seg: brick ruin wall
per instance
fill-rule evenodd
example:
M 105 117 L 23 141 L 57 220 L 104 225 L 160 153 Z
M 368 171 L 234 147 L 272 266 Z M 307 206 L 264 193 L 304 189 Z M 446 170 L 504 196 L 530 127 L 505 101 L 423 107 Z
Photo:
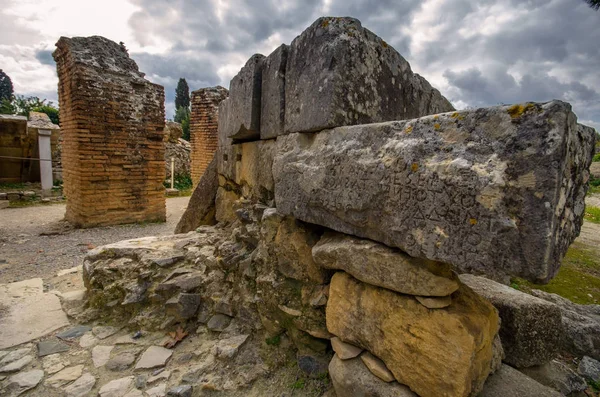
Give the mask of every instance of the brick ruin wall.
M 63 132 L 62 156 L 65 194 L 67 198 L 66 220 L 78 226 L 85 227 L 149 221 L 166 221 L 165 197 L 163 183 L 165 176 L 163 132 L 165 123 L 164 87 L 146 81 L 134 61 L 130 59 L 124 47 L 102 37 L 76 38 L 63 38 L 57 42 L 57 49 L 53 54 L 57 64 L 61 127 Z
M 222 87 L 219 86 L 215 87 L 203 88 L 192 92 L 191 103 L 190 130 L 191 158 L 191 176 L 195 188 L 212 159 L 217 149 L 218 143 L 218 108 L 220 104 L 228 95 L 228 90 Z

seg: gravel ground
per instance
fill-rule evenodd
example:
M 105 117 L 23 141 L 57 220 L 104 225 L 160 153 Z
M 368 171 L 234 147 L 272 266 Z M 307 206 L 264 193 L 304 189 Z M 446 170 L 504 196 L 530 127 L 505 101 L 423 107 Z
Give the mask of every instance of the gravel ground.
M 167 198 L 167 223 L 138 224 L 84 229 L 73 229 L 63 220 L 65 209 L 64 204 L 4 209 L 0 211 L 0 284 L 23 280 L 36 277 L 47 279 L 52 277 L 60 270 L 74 267 L 82 264 L 82 259 L 88 250 L 98 246 L 138 237 L 168 235 L 172 234 L 189 201 L 189 197 Z

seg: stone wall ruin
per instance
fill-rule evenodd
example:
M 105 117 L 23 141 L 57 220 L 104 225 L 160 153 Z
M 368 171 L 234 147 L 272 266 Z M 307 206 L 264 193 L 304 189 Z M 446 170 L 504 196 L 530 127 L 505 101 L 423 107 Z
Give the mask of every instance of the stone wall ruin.
M 200 179 L 209 165 L 218 147 L 218 109 L 220 104 L 228 95 L 228 90 L 219 86 L 204 88 L 191 92 L 191 99 L 190 130 L 191 158 L 191 176 L 195 188 L 198 184 Z
M 594 141 L 591 129 L 578 125 L 569 105 L 558 101 L 455 112 L 449 102 L 420 77 L 411 72 L 407 62 L 386 43 L 350 18 L 320 18 L 290 44 L 265 57 L 254 54 L 231 83 L 230 95 L 219 109 L 219 147 L 214 168 L 203 176 L 197 202 L 186 213 L 175 236 L 129 241 L 95 249 L 83 263 L 90 308 L 127 320 L 135 327 L 162 328 L 201 323 L 199 331 L 241 336 L 245 340 L 291 340 L 299 369 L 316 378 L 328 370 L 337 395 L 474 396 L 486 389 L 489 374 L 509 371 L 502 361 L 525 367 L 546 362 L 548 355 L 539 353 L 540 340 L 525 344 L 503 334 L 498 309 L 455 274 L 468 270 L 497 278 L 516 275 L 544 281 L 553 276 L 568 245 L 579 232 Z M 511 325 L 510 314 L 521 309 L 513 294 L 505 294 L 512 301 L 501 306 L 502 323 Z M 324 76 L 318 87 L 305 80 L 307 64 L 313 76 Z M 542 312 L 547 306 L 535 301 L 523 314 Z M 258 343 L 246 342 L 236 354 L 241 358 Z M 558 329 L 538 336 L 557 341 L 562 331 Z M 205 366 L 201 376 L 183 376 L 202 387 Z M 492 256 L 496 246 L 505 249 L 503 260 Z M 312 69 L 311 57 L 329 59 Z M 557 325 L 556 310 L 543 323 Z M 225 391 L 227 383 L 212 382 L 211 387 Z M 218 223 L 214 226 L 198 226 L 213 222 L 211 208 Z M 505 358 L 504 342 L 508 353 L 521 356 Z M 369 89 L 352 91 L 366 82 Z M 373 76 L 365 81 L 363 69 Z M 364 56 L 348 57 L 351 51 Z
M 89 37 L 61 38 L 53 55 L 56 62 L 59 79 L 59 95 L 61 127 L 63 131 L 62 157 L 65 194 L 68 198 L 65 219 L 78 226 L 85 227 L 135 222 L 166 221 L 166 211 L 163 182 L 165 178 L 163 131 L 165 125 L 164 96 L 163 87 L 147 81 L 127 52 L 124 46 L 98 36 Z

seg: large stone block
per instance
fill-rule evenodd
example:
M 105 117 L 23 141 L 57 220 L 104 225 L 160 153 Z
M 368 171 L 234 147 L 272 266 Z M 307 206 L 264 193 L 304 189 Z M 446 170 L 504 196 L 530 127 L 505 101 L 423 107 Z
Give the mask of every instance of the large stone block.
M 452 305 L 445 309 L 430 310 L 423 306 L 413 297 L 363 283 L 342 272 L 338 272 L 332 278 L 326 316 L 328 330 L 344 341 L 366 349 L 382 359 L 398 381 L 408 386 L 416 393 L 423 396 L 467 396 L 479 392 L 488 375 L 497 365 L 498 356 L 494 354 L 494 340 L 498 332 L 499 318 L 493 306 L 463 285 L 454 295 Z
M 229 97 L 223 101 L 219 109 L 219 134 L 231 139 L 239 141 L 260 139 L 261 86 L 262 67 L 265 57 L 260 54 L 254 54 L 247 62 L 237 75 L 231 80 L 230 85 Z
M 289 46 L 282 44 L 264 60 L 262 75 L 261 111 L 260 134 L 261 139 L 265 139 L 274 138 L 282 134 L 284 130 L 285 110 L 285 78 L 287 57 Z
M 392 249 L 376 242 L 332 232 L 326 232 L 317 244 L 312 249 L 313 256 L 316 263 L 325 268 L 343 270 L 360 280 L 364 282 L 406 294 L 425 296 L 448 296 L 460 287 L 448 264 L 417 258 L 411 257 L 401 251 Z
M 193 230 L 202 225 L 211 225 L 216 223 L 215 216 L 215 200 L 218 186 L 217 167 L 216 157 L 213 158 L 194 191 L 186 209 L 184 213 L 176 226 L 175 233 L 185 233 Z
M 360 21 L 352 18 L 338 18 L 324 17 L 317 20 L 292 42 L 288 56 L 285 80 L 285 132 L 310 132 L 338 126 L 407 119 L 454 110 L 450 103 L 422 77 L 412 72 L 409 64 L 396 50 L 372 32 L 362 27 Z
M 274 185 L 272 171 L 272 164 L 276 145 L 274 140 L 260 140 L 262 141 L 247 142 L 239 144 L 234 144 L 221 148 L 218 153 L 218 173 L 227 180 L 239 186 L 242 195 L 246 198 L 258 200 L 264 202 L 268 202 L 272 200 L 274 196 Z
M 556 305 L 485 278 L 467 274 L 460 275 L 460 280 L 478 294 L 488 300 L 498 309 L 501 320 L 500 336 L 506 357 L 504 361 L 514 367 L 523 368 L 547 363 L 558 355 L 564 333 L 563 329 L 560 309 Z
M 546 103 L 505 106 L 443 114 L 411 120 L 335 128 L 315 134 L 292 134 L 279 137 L 273 167 L 277 208 L 283 214 L 349 234 L 372 239 L 402 249 L 410 255 L 451 263 L 463 272 L 494 276 L 517 275 L 535 281 L 547 281 L 554 276 L 569 245 L 579 233 L 583 218 L 584 202 L 594 141 L 593 130 L 578 126 L 570 105 L 558 100 Z

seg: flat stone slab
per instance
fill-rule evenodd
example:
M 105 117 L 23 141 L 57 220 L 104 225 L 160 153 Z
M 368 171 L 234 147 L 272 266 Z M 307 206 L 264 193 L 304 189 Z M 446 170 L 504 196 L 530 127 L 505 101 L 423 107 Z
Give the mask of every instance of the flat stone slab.
M 68 340 L 75 339 L 80 337 L 86 333 L 92 330 L 92 327 L 83 325 L 79 325 L 61 332 L 56 335 L 59 338 L 64 340 Z
M 510 396 L 527 397 L 561 397 L 561 393 L 543 385 L 523 374 L 517 370 L 507 365 L 503 364 L 499 370 L 488 378 L 484 386 L 483 390 L 478 397 L 506 397 Z
M 53 354 L 68 351 L 70 348 L 70 346 L 58 340 L 51 339 L 51 340 L 42 341 L 37 343 L 38 351 L 38 357 L 42 357 Z
M 567 102 L 552 101 L 447 113 L 410 120 L 342 127 L 313 134 L 297 133 L 278 137 L 273 166 L 277 212 L 341 232 L 371 239 L 401 249 L 410 255 L 453 264 L 462 273 L 486 274 L 496 278 L 504 278 L 508 275 L 518 276 L 537 282 L 547 281 L 555 275 L 570 243 L 577 237 L 582 224 L 587 177 L 595 139 L 593 129 L 576 124 L 576 118 Z
M 37 370 L 33 370 L 19 373 L 10 377 L 6 383 L 6 390 L 12 392 L 12 395 L 18 395 L 23 393 L 28 390 L 32 389 L 38 385 L 43 378 L 44 374 L 43 370 L 35 369 Z
M 165 366 L 167 362 L 173 353 L 173 351 L 159 346 L 150 346 L 142 355 L 138 361 L 135 367 L 136 370 L 141 369 L 148 369 Z
M 64 388 L 64 390 L 66 397 L 82 397 L 89 396 L 91 391 L 95 384 L 96 380 L 94 376 L 89 373 L 84 373 L 84 374 L 68 386 Z
M 62 327 L 70 325 L 66 315 L 63 311 L 58 297 L 53 294 L 47 293 L 36 293 L 29 295 L 29 291 L 18 297 L 0 301 L 4 306 L 8 307 L 7 313 L 0 318 L 0 349 L 8 348 L 22 344 L 44 336 Z

